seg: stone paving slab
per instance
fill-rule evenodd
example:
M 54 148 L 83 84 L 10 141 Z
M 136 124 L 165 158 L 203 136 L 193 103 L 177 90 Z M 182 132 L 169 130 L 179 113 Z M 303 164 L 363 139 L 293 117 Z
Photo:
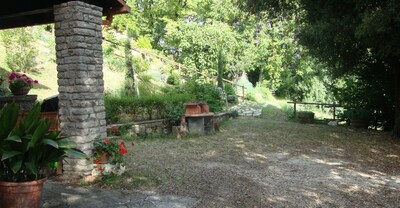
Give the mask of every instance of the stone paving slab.
M 44 186 L 42 197 L 42 208 L 85 208 L 90 207 L 103 208 L 107 208 L 111 207 L 116 208 L 133 208 L 137 207 L 144 208 L 187 208 L 192 207 L 196 204 L 197 199 L 188 197 L 184 197 L 168 195 L 159 195 L 154 192 L 142 192 L 123 190 L 112 190 L 96 188 L 90 188 L 66 185 L 62 183 L 50 181 L 47 181 Z

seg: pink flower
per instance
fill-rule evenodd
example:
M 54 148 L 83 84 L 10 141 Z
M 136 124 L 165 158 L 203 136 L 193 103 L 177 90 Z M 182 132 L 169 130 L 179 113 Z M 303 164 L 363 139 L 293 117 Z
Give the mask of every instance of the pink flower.
M 106 144 L 110 143 L 110 139 L 109 138 L 105 138 L 104 141 Z
M 39 83 L 38 80 L 34 80 L 34 83 L 37 84 Z

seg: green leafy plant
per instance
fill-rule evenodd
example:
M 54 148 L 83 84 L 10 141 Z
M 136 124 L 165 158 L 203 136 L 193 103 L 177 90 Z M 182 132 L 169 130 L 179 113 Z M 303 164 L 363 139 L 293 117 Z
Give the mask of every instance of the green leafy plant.
M 18 29 L 5 30 L 1 32 L 2 38 L 1 38 L 5 48 L 5 60 L 10 69 L 19 69 L 25 72 L 31 70 L 35 69 L 36 63 L 35 58 L 37 57 L 38 51 L 37 47 L 34 46 L 36 41 L 33 35 L 33 28 L 16 28 Z
M 183 109 L 183 103 L 190 101 L 193 98 L 187 94 L 183 93 L 170 93 L 167 95 L 156 95 L 137 97 L 126 97 L 106 96 L 105 101 L 106 113 L 108 122 L 113 123 L 119 123 L 123 116 L 129 115 L 129 119 L 136 121 L 150 119 L 170 118 L 171 114 L 171 106 L 177 106 L 172 108 L 179 111 L 178 107 Z
M 123 141 L 122 142 L 118 142 L 116 138 L 110 137 L 111 138 L 96 139 L 94 142 L 94 154 L 95 158 L 94 163 L 97 164 L 99 163 L 99 159 L 102 154 L 104 153 L 108 154 L 109 158 L 111 164 L 118 164 L 123 163 L 124 160 L 123 156 L 128 153 L 127 147 Z
M 40 118 L 40 105 L 38 104 L 28 113 L 26 117 L 22 118 L 18 124 L 17 122 L 19 114 L 19 106 L 12 104 L 6 104 L 0 111 L 0 154 L 1 158 L 0 165 L 0 181 L 18 182 L 38 180 L 44 177 L 43 170 L 48 167 L 50 163 L 58 162 L 67 156 L 82 158 L 86 158 L 85 154 L 79 150 L 75 149 L 76 143 L 60 135 L 60 132 L 56 131 L 48 132 L 50 125 L 49 120 Z
M 180 83 L 180 78 L 179 74 L 178 74 L 175 72 L 171 72 L 168 77 L 167 80 L 167 84 L 174 85 L 179 85 Z

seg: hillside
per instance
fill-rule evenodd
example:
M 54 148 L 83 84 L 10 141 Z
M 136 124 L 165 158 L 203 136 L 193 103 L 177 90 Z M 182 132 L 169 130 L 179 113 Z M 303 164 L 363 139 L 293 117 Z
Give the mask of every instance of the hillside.
M 54 33 L 46 32 L 41 25 L 33 28 L 34 31 L 39 31 L 39 36 L 35 38 L 34 47 L 38 49 L 38 53 L 36 57 L 36 61 L 37 65 L 32 71 L 27 72 L 28 75 L 35 79 L 39 81 L 39 85 L 35 86 L 30 92 L 29 94 L 37 94 L 40 101 L 48 97 L 58 94 L 57 75 L 56 65 L 55 60 L 55 44 Z M 122 72 L 114 71 L 110 70 L 106 63 L 104 66 L 103 73 L 104 71 L 105 90 L 109 92 L 119 89 L 123 84 L 123 78 L 124 76 Z M 5 52 L 4 43 L 0 40 L 0 75 L 4 77 L 12 70 L 7 66 L 5 59 Z M 3 87 L 7 87 L 7 83 L 3 83 Z

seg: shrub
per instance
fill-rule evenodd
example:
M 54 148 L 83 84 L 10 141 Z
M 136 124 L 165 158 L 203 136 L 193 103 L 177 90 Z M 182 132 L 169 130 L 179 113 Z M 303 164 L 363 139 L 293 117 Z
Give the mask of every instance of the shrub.
M 235 91 L 232 85 L 233 84 L 228 83 L 226 84 L 224 85 L 226 86 L 224 86 L 227 97 L 227 101 L 230 103 L 237 103 L 238 101 L 238 99 Z
M 155 95 L 139 97 L 122 97 L 106 96 L 105 101 L 106 117 L 107 121 L 114 123 L 120 122 L 124 116 L 128 116 L 131 121 L 137 121 L 142 120 L 153 119 L 170 118 L 170 112 L 171 106 L 178 108 L 182 108 L 181 109 L 183 113 L 183 103 L 190 101 L 192 97 L 186 94 L 176 94 L 167 96 L 159 95 Z
M 167 84 L 174 85 L 179 85 L 180 83 L 180 79 L 179 74 L 173 72 L 171 73 L 170 74 L 167 79 Z
M 2 40 L 4 44 L 6 51 L 5 58 L 6 56 L 6 62 L 10 69 L 26 72 L 26 71 L 34 69 L 36 65 L 35 58 L 38 52 L 37 48 L 34 47 L 35 40 L 32 34 L 32 29 L 22 28 L 16 28 L 18 29 L 6 30 L 2 32 Z
M 211 112 L 217 112 L 222 110 L 223 104 L 222 99 L 221 101 L 221 96 L 220 92 L 217 87 L 211 84 L 200 84 L 194 81 L 189 81 L 184 85 L 184 89 L 187 93 L 195 96 L 196 101 L 204 101 L 208 103 Z
M 224 89 L 225 87 L 225 91 L 228 96 L 231 95 L 236 95 L 236 93 L 232 85 L 233 84 L 228 83 L 226 85 L 225 83 Z
M 344 119 L 361 120 L 367 120 L 369 121 L 373 119 L 372 112 L 368 110 L 364 109 L 349 109 L 344 111 L 343 116 Z
M 197 83 L 196 81 L 190 80 L 185 83 L 185 84 L 177 86 L 171 87 L 166 87 L 162 89 L 163 92 L 169 95 L 174 95 L 187 94 L 192 96 L 192 101 L 204 101 L 208 103 L 211 112 L 216 112 L 221 111 L 224 103 L 222 101 L 220 92 L 217 87 L 211 84 Z

